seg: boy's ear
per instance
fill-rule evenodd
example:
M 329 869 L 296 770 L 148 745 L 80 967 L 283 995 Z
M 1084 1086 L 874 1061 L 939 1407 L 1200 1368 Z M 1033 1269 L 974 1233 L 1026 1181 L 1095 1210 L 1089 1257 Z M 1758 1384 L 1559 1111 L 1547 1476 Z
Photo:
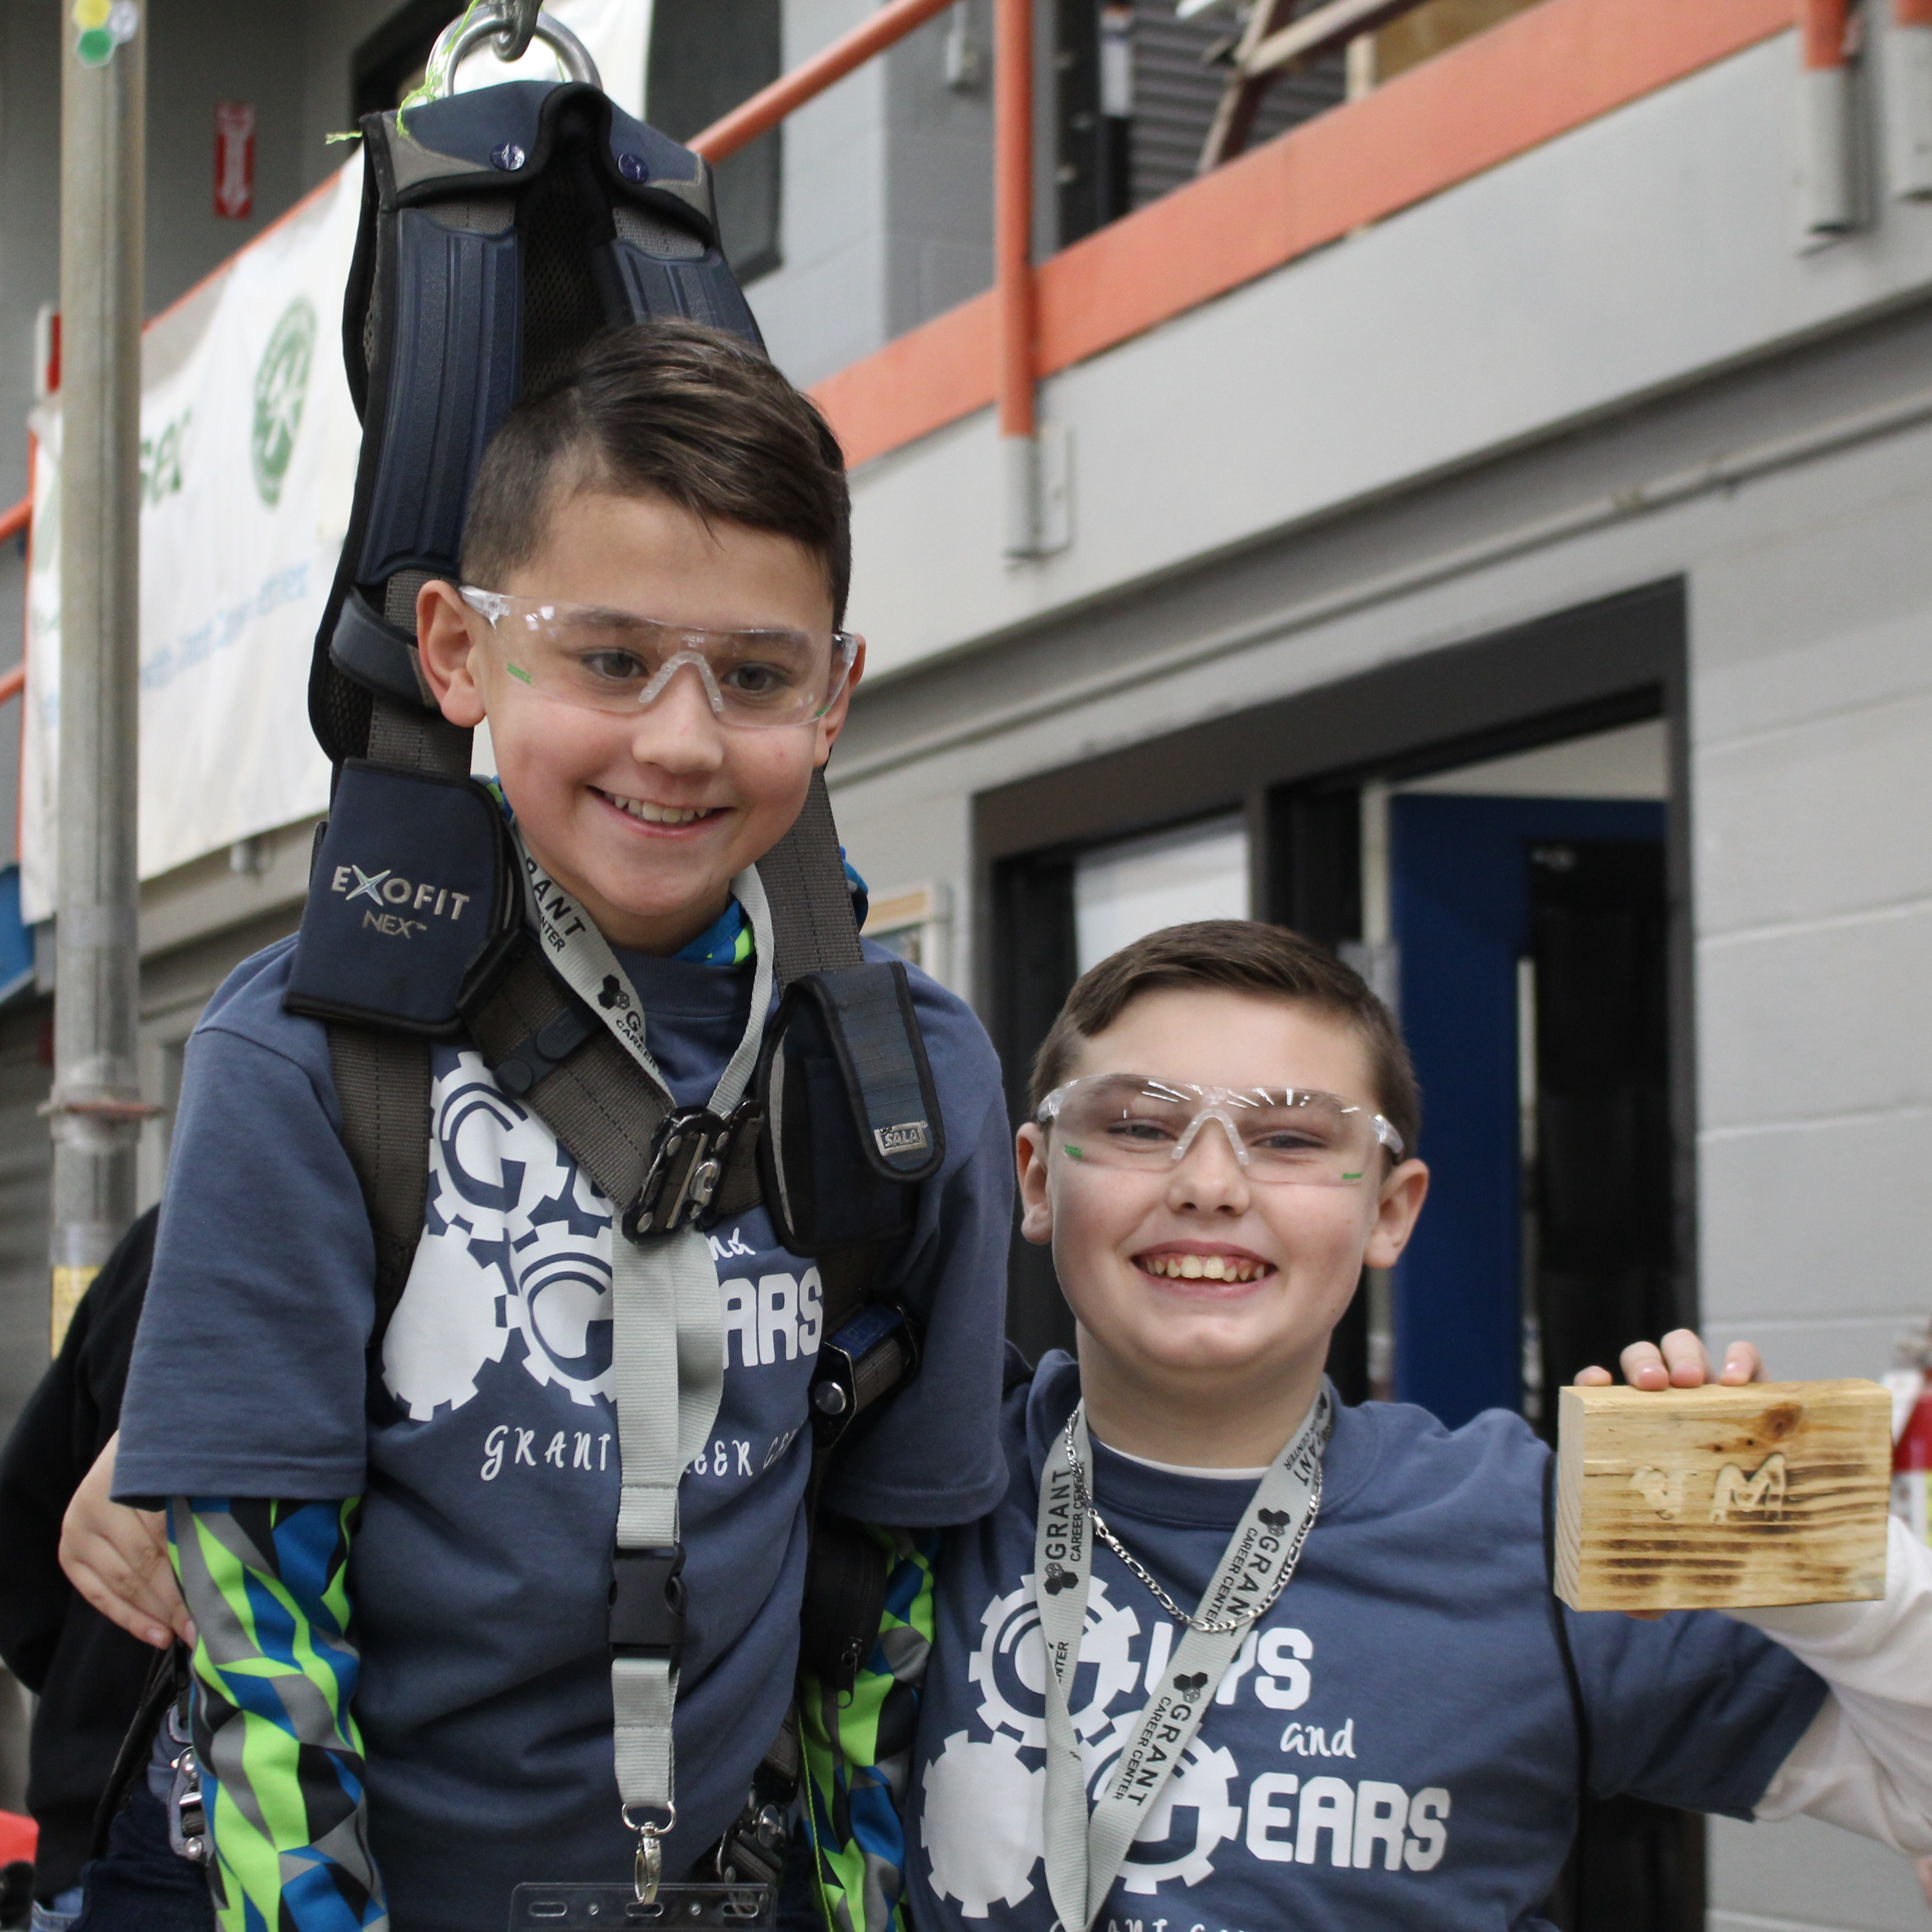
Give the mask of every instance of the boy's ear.
M 434 579 L 421 587 L 416 604 L 418 650 L 423 674 L 446 720 L 460 727 L 472 729 L 484 722 L 485 712 L 473 659 L 476 644 L 470 622 L 470 613 L 454 584 Z
M 1383 1270 L 1394 1266 L 1408 1244 L 1426 1198 L 1430 1178 L 1428 1167 L 1420 1160 L 1411 1159 L 1397 1164 L 1381 1186 L 1375 1220 L 1364 1253 L 1364 1265 Z
M 1045 1130 L 1030 1121 L 1020 1127 L 1016 1136 L 1016 1152 L 1018 1192 L 1022 1213 L 1021 1230 L 1024 1240 L 1037 1245 L 1049 1245 L 1052 1239 L 1052 1208 L 1048 1184 L 1047 1143 Z
M 866 665 L 866 646 L 862 638 L 858 640 L 854 663 L 838 700 L 816 723 L 817 738 L 814 760 L 814 766 L 822 767 L 828 760 L 831 749 L 847 718 L 851 695 L 861 680 Z

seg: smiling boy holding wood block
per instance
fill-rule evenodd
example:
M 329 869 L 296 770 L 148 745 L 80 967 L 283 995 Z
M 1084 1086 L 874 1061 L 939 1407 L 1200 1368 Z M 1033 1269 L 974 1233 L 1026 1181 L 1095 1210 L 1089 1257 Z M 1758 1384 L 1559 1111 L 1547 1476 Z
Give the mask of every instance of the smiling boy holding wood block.
M 1148 935 L 1084 975 L 1041 1050 L 1017 1154 L 1025 1236 L 1046 1244 L 1078 1325 L 1078 1353 L 1012 1369 L 1002 1430 L 1009 1488 L 996 1510 L 901 1564 L 908 1604 L 931 1568 L 931 1622 L 908 1607 L 896 1673 L 921 1628 L 932 1634 L 908 1777 L 904 1901 L 917 1932 L 1130 1932 L 1139 1925 L 1210 1932 L 1552 1932 L 1546 1911 L 1586 1792 L 1769 1821 L 1806 1814 L 1915 1855 L 1932 1852 L 1932 1554 L 1886 1522 L 1886 1397 L 1852 1384 L 1758 1384 L 1758 1352 L 1736 1342 L 1716 1370 L 1688 1330 L 1624 1351 L 1625 1389 L 1598 1368 L 1569 1391 L 1571 1599 L 1630 1604 L 1636 1617 L 1565 1608 L 1551 1593 L 1552 1457 L 1520 1417 L 1491 1411 L 1453 1432 L 1417 1408 L 1341 1403 L 1322 1372 L 1332 1334 L 1368 1268 L 1395 1264 L 1426 1192 L 1414 1081 L 1394 1018 L 1355 974 L 1310 941 L 1257 923 L 1212 921 Z

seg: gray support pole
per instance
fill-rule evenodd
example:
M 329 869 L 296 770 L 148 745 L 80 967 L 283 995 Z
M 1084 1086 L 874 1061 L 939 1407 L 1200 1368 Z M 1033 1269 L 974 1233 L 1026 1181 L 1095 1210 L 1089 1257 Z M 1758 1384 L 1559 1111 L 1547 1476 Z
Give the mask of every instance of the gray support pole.
M 83 28 L 68 0 L 40 0 L 58 9 L 62 44 L 61 604 L 54 1088 L 50 1106 L 54 1148 L 50 1243 L 52 1335 L 57 1346 L 74 1306 L 133 1217 L 140 1122 L 136 849 L 140 365 L 142 294 L 146 10 L 135 0 L 116 0 L 104 22 Z

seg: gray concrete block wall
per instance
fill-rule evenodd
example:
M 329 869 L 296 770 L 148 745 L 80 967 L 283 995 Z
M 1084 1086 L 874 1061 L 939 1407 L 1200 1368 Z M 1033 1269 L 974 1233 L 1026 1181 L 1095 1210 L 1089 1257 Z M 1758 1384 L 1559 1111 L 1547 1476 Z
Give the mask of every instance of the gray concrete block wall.
M 1932 1139 L 1932 844 L 1924 831 L 1932 815 L 1932 436 L 1920 431 L 1817 464 L 1766 491 L 1752 542 L 1706 560 L 1692 576 L 1694 889 L 1696 921 L 1703 1313 L 1713 1336 L 1758 1336 L 1777 1374 L 1874 1374 L 1887 1367 L 1898 1332 L 1932 1316 L 1932 1196 L 1922 1182 Z
M 889 255 L 886 312 L 888 334 L 902 333 L 992 286 L 992 8 L 989 0 L 959 0 L 955 10 L 940 16 L 892 51 L 886 62 L 890 110 L 889 166 L 886 184 Z M 968 44 L 978 52 L 979 76 L 970 88 L 947 85 L 944 66 L 946 38 L 961 13 Z
M 782 202 L 782 264 L 747 291 L 776 361 L 800 385 L 809 386 L 992 284 L 991 0 L 962 0 L 982 64 L 980 81 L 963 91 L 946 85 L 944 51 L 952 16 L 944 14 L 796 113 L 786 122 Z M 862 20 L 868 9 L 857 0 L 787 0 L 784 63 L 788 70 Z
M 149 314 L 155 313 L 216 268 L 292 203 L 304 188 L 300 161 L 303 49 L 296 10 L 249 0 L 151 0 L 143 14 L 148 35 L 146 298 Z M 257 110 L 254 212 L 246 220 L 218 217 L 213 210 L 215 105 L 223 99 L 251 102 Z
M 353 127 L 352 62 L 355 49 L 396 11 L 403 0 L 306 0 L 298 10 L 290 8 L 292 27 L 299 37 L 302 55 L 298 160 L 303 189 L 316 185 L 340 167 L 347 150 L 327 140 L 328 135 Z M 461 9 L 452 4 L 452 18 Z
M 1801 1817 L 1778 1825 L 1754 1824 L 1725 1819 L 1711 1820 L 1707 1843 L 1712 1907 L 1706 1916 L 1707 1932 L 1923 1932 L 1932 1918 L 1909 1862 L 1841 1829 Z
M 806 386 L 881 346 L 885 339 L 885 178 L 886 160 L 885 68 L 874 61 L 792 115 L 785 125 L 781 198 L 782 266 L 754 284 L 747 292 L 775 361 L 794 382 Z M 864 0 L 788 0 L 784 14 L 783 66 L 788 71 L 862 21 L 870 10 Z

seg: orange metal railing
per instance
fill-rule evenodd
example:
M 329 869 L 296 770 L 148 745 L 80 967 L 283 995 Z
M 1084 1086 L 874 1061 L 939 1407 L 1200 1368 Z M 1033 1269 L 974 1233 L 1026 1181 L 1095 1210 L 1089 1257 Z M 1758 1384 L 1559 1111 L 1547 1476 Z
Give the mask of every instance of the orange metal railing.
M 32 497 L 28 495 L 0 514 L 0 542 L 8 542 L 29 530 L 32 520 Z M 0 676 L 0 705 L 4 705 L 24 692 L 26 670 L 23 662 Z
M 33 498 L 24 496 L 10 510 L 0 510 L 0 543 L 8 543 L 33 523 Z M 27 666 L 17 664 L 0 679 L 0 705 L 9 704 L 27 688 Z

